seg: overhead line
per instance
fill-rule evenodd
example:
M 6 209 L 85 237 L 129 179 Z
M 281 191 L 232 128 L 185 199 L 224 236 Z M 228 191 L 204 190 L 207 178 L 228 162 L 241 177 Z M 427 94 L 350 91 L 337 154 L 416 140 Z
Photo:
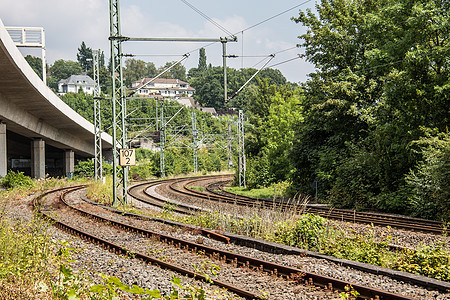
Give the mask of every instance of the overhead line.
M 243 32 L 258 26 L 281 15 L 286 13 L 294 9 L 304 5 L 312 1 L 313 0 L 308 0 L 281 12 L 275 15 L 257 23 L 249 27 L 239 31 L 234 34 L 228 33 L 233 37 L 240 33 L 244 34 L 243 33 Z M 188 52 L 188 53 L 192 53 L 198 51 L 199 49 L 208 47 L 218 42 L 213 42 L 200 47 Z M 297 47 L 293 47 L 291 48 L 274 53 L 275 54 L 290 50 L 295 48 Z M 180 0 L 184 2 L 186 1 L 184 0 Z
M 268 68 L 272 68 L 272 67 L 286 63 L 300 58 L 302 57 L 298 56 L 297 57 L 283 61 L 279 63 L 274 64 L 268 67 Z
M 304 2 L 288 9 L 275 15 L 264 20 L 258 23 L 240 31 L 235 34 L 246 31 L 262 24 L 277 17 L 290 11 L 303 5 L 308 3 L 312 1 L 313 0 L 308 0 Z
M 200 10 L 191 4 L 186 0 L 180 0 L 184 3 L 199 14 L 214 25 L 229 35 L 234 37 L 234 35 L 229 31 L 221 25 L 208 16 Z

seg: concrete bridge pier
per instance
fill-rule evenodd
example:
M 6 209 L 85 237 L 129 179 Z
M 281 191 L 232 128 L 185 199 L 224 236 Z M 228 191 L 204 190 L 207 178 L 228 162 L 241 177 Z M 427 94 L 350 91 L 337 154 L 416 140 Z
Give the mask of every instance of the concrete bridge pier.
M 64 158 L 65 163 L 64 168 L 65 166 L 64 173 L 65 171 L 65 176 L 69 178 L 72 178 L 74 173 L 75 157 L 75 155 L 74 151 L 69 149 L 65 151 L 65 160 Z
M 6 124 L 0 122 L 0 178 L 5 176 L 7 173 L 7 152 L 6 133 Z
M 45 142 L 41 139 L 36 139 L 31 142 L 31 177 L 37 179 L 44 178 L 45 176 Z

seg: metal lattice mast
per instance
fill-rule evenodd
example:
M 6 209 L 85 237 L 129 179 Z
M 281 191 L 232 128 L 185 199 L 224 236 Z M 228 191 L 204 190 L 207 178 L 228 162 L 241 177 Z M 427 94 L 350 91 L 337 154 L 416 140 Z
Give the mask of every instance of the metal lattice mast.
M 228 121 L 227 134 L 227 169 L 229 170 L 231 169 L 233 164 L 232 161 L 232 141 L 231 124 L 231 120 Z
M 95 84 L 94 89 L 94 125 L 95 147 L 95 156 L 94 160 L 95 176 L 95 181 L 102 178 L 103 171 L 102 170 L 102 144 L 101 135 L 102 131 L 101 126 L 101 112 L 100 95 L 99 72 L 99 58 L 100 50 L 93 50 L 93 75 Z
M 198 137 L 198 133 L 196 121 L 196 114 L 195 112 L 191 112 L 192 121 L 192 125 L 193 145 L 193 170 L 194 174 L 198 172 L 198 157 L 197 153 L 198 147 L 197 143 Z
M 246 164 L 244 146 L 244 114 L 242 110 L 239 110 L 238 131 L 239 151 L 239 187 L 246 187 L 245 176 L 246 168 Z
M 166 130 L 164 122 L 164 100 L 162 99 L 160 103 L 160 167 L 161 177 L 165 177 L 165 142 L 166 136 L 165 130 Z
M 119 157 L 120 149 L 124 147 L 126 143 L 125 118 L 126 109 L 124 93 L 123 78 L 122 55 L 122 41 L 123 41 L 120 30 L 119 0 L 109 0 L 110 8 L 110 38 L 112 83 L 112 109 L 113 149 L 113 206 L 117 205 L 120 200 L 117 192 L 117 188 L 122 187 L 122 192 L 123 202 L 126 202 L 127 174 L 127 167 L 117 168 Z

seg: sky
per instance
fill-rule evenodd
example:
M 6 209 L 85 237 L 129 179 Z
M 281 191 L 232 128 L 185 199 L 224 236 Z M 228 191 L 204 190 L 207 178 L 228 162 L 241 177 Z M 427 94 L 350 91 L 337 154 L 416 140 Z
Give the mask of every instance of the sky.
M 302 58 L 283 63 L 304 53 L 304 49 L 295 46 L 302 41 L 297 37 L 306 32 L 306 28 L 292 21 L 291 17 L 297 17 L 299 10 L 314 9 L 316 0 L 229 0 L 225 1 L 197 0 L 167 0 L 163 1 L 145 0 L 120 0 L 120 15 L 122 35 L 133 37 L 158 37 L 217 38 L 229 36 L 228 32 L 236 35 L 239 41 L 227 43 L 227 54 L 241 57 L 227 59 L 227 65 L 236 69 L 249 67 L 260 68 L 268 60 L 267 56 L 276 53 L 275 58 L 267 65 L 280 70 L 289 82 L 305 82 L 308 74 L 314 71 L 314 67 Z M 76 55 L 83 40 L 89 48 L 103 50 L 107 58 L 110 54 L 109 37 L 109 0 L 0 0 L 0 18 L 5 26 L 45 27 L 47 64 L 51 64 L 57 59 L 76 60 Z M 205 46 L 207 62 L 215 66 L 222 66 L 222 43 L 188 42 L 124 42 L 123 53 L 134 54 L 135 58 L 154 62 L 157 67 L 164 65 L 168 61 L 177 61 L 186 53 L 191 54 L 183 63 L 187 70 L 198 65 L 198 49 Z M 186 1 L 228 31 L 226 33 L 187 5 Z M 252 26 L 300 4 L 300 6 L 257 26 Z M 24 55 L 29 54 L 40 57 L 40 50 L 21 50 Z

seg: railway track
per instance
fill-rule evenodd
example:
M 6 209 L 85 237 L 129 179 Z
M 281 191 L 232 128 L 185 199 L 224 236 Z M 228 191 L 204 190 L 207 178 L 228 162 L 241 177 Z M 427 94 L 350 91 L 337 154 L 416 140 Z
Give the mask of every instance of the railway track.
M 60 201 L 83 216 L 122 230 L 168 243 L 186 251 L 191 251 L 195 257 L 199 253 L 209 255 L 211 259 L 215 259 L 224 263 L 227 263 L 241 269 L 249 269 L 273 276 L 290 280 L 294 279 L 299 283 L 319 287 L 324 290 L 330 295 L 332 291 L 338 290 L 343 291 L 350 285 L 361 294 L 360 299 L 412 299 L 412 298 L 335 279 L 303 271 L 298 269 L 227 251 L 180 239 L 149 230 L 129 225 L 129 224 L 96 214 L 70 204 L 66 199 L 67 195 L 82 187 L 70 188 L 64 191 L 58 190 L 51 193 L 61 192 Z M 92 242 L 101 245 L 105 248 L 116 253 L 124 255 L 131 255 L 144 261 L 174 270 L 185 275 L 207 280 L 204 275 L 186 269 L 151 257 L 142 253 L 136 252 L 95 235 L 73 227 L 54 217 L 54 208 L 42 202 L 43 197 L 40 197 L 35 200 L 35 205 L 39 210 L 41 214 L 53 220 L 56 226 Z M 213 279 L 215 284 L 224 287 L 237 294 L 248 299 L 262 299 L 260 295 L 242 289 L 219 280 Z
M 395 228 L 437 234 L 449 234 L 450 230 L 447 224 L 437 221 L 401 216 L 396 216 L 384 214 L 364 212 L 357 212 L 353 210 L 337 209 L 327 207 L 315 206 L 311 205 L 303 206 L 296 203 L 291 203 L 284 201 L 278 201 L 274 205 L 274 200 L 260 199 L 253 198 L 235 194 L 229 192 L 224 189 L 224 185 L 230 181 L 221 181 L 220 184 L 213 183 L 206 186 L 206 190 L 211 194 L 218 194 L 221 198 L 226 197 L 235 200 L 237 204 L 246 204 L 254 206 L 258 202 L 266 208 L 273 208 L 285 210 L 297 210 L 322 216 L 326 218 L 335 220 L 366 224 L 370 224 L 387 227 L 388 226 Z

